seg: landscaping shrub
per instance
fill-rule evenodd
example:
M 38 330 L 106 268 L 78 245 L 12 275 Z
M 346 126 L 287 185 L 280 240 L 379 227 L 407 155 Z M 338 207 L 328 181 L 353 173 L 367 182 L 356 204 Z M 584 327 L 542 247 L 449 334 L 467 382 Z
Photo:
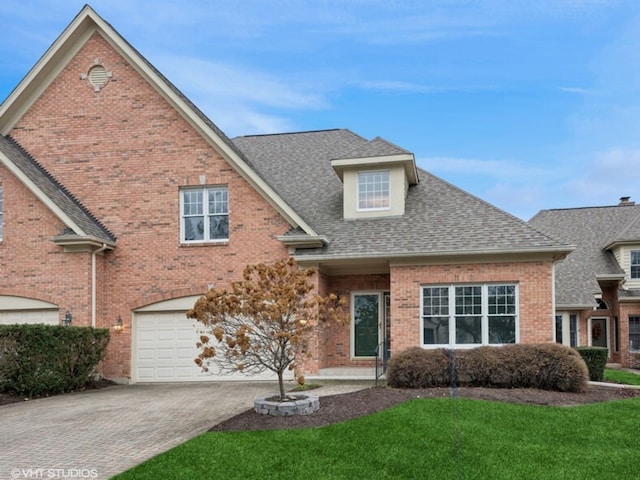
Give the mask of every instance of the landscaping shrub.
M 634 369 L 640 369 L 640 354 L 636 353 L 631 353 L 630 358 L 630 367 Z
M 29 398 L 65 392 L 84 388 L 91 382 L 95 367 L 104 355 L 109 339 L 109 329 L 96 329 L 89 327 L 67 327 L 36 324 L 38 325 L 0 325 L 0 391 L 18 394 Z
M 605 368 L 608 356 L 608 349 L 603 347 L 577 347 L 575 350 L 581 355 L 587 366 L 589 373 L 589 377 L 591 381 L 603 381 Z
M 387 371 L 387 383 L 391 386 L 401 388 L 422 388 L 446 386 L 450 385 L 450 372 L 449 353 L 446 349 L 426 350 L 419 347 L 412 347 L 390 358 Z
M 424 388 L 456 385 L 463 386 L 501 388 L 536 388 L 550 390 L 580 392 L 587 386 L 588 370 L 580 355 L 574 350 L 568 347 L 556 344 L 514 344 L 498 347 L 486 346 L 468 350 L 427 350 L 417 347 L 411 348 L 392 357 L 389 362 L 387 374 L 387 382 L 389 386 L 401 388 Z

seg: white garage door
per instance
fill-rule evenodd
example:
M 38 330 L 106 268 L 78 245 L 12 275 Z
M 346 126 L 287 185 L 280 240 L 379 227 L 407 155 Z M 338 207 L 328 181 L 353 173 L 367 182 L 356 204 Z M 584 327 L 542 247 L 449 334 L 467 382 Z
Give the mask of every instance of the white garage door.
M 185 312 L 136 312 L 134 319 L 134 362 L 133 369 L 135 382 L 152 382 L 242 380 L 269 380 L 277 378 L 272 372 L 266 372 L 257 376 L 250 376 L 238 373 L 230 375 L 216 375 L 212 373 L 203 373 L 200 368 L 193 362 L 199 352 L 196 345 L 200 335 L 195 320 L 186 318 Z
M 42 323 L 50 325 L 59 325 L 59 312 L 58 307 L 50 303 L 38 300 L 21 297 L 11 296 L 0 296 L 0 324 L 33 324 Z

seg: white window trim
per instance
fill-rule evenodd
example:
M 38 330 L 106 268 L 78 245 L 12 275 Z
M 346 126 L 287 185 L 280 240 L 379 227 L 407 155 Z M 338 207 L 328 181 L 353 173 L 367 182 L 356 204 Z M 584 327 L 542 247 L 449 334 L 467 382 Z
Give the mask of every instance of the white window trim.
M 636 345 L 635 348 L 632 348 L 630 335 L 631 337 L 631 327 L 630 329 L 631 323 L 630 324 L 631 317 L 640 317 L 640 315 L 632 314 L 628 316 L 629 320 L 629 324 L 628 335 L 627 341 L 629 346 L 629 351 L 635 353 L 640 352 L 640 344 Z
M 489 343 L 488 288 L 490 286 L 515 286 L 515 344 L 520 343 L 519 308 L 519 284 L 512 282 L 497 282 L 480 284 L 475 283 L 463 284 L 424 284 L 420 286 L 420 347 L 426 349 L 452 348 L 461 349 L 469 349 L 476 348 L 480 346 L 499 346 L 507 344 Z M 471 344 L 456 344 L 455 311 L 455 287 L 476 287 L 481 286 L 481 297 L 482 301 L 481 310 L 481 329 L 482 339 L 481 343 Z M 449 344 L 424 344 L 424 303 L 423 288 L 435 288 L 444 287 L 449 289 Z
M 632 262 L 633 254 L 636 253 L 640 254 L 640 250 L 636 249 L 633 249 L 629 251 L 629 278 L 632 280 L 640 280 L 640 276 L 634 277 L 632 274 L 634 264 Z M 639 265 L 640 267 L 640 264 L 635 264 Z
M 391 210 L 392 186 L 391 178 L 391 174 L 390 170 L 370 170 L 364 171 L 357 172 L 356 179 L 356 208 L 357 212 L 368 212 L 383 211 L 387 211 Z M 385 172 L 387 176 L 388 192 L 388 207 L 360 208 L 360 176 L 370 174 L 385 174 Z
M 561 312 L 556 312 L 556 317 L 562 317 L 562 338 L 560 342 L 558 342 L 556 335 L 555 320 L 554 316 L 554 342 L 563 344 L 567 346 L 571 346 L 571 337 L 570 322 L 571 316 L 576 316 L 576 347 L 580 347 L 580 317 L 578 312 L 570 312 L 565 311 Z
M 185 245 L 202 244 L 225 244 L 229 242 L 230 233 L 227 234 L 227 238 L 221 239 L 211 239 L 205 238 L 198 240 L 185 240 L 184 221 L 185 216 L 184 211 L 184 191 L 203 191 L 203 211 L 202 215 L 205 219 L 205 224 L 204 231 L 207 232 L 207 237 L 209 232 L 208 225 L 208 218 L 210 215 L 208 211 L 208 191 L 216 189 L 227 189 L 227 211 L 226 215 L 229 219 L 230 214 L 229 207 L 229 191 L 227 185 L 211 185 L 209 186 L 185 187 L 179 189 L 179 220 L 180 226 L 179 231 L 180 239 L 180 243 Z

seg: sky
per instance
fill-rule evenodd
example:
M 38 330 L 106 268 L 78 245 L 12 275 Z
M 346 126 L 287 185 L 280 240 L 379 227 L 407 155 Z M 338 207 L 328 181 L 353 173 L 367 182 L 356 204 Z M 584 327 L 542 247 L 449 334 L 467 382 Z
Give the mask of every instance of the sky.
M 381 137 L 414 153 L 418 166 L 526 221 L 541 209 L 615 205 L 623 195 L 640 203 L 640 0 L 354 0 L 95 0 L 89 4 L 229 136 L 346 128 L 368 139 Z M 87 0 L 10 0 L 0 15 L 0 100 L 4 100 L 83 7 Z

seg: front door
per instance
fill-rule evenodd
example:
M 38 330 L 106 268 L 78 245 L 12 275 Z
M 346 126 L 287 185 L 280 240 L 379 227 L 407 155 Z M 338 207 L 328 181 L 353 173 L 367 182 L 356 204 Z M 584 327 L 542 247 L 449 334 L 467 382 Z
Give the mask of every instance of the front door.
M 591 318 L 591 342 L 592 346 L 608 348 L 608 341 L 607 322 L 607 318 Z
M 376 356 L 376 349 L 380 341 L 380 319 L 381 295 L 378 293 L 361 293 L 353 295 L 353 325 L 352 323 L 353 353 L 353 357 L 372 357 Z

